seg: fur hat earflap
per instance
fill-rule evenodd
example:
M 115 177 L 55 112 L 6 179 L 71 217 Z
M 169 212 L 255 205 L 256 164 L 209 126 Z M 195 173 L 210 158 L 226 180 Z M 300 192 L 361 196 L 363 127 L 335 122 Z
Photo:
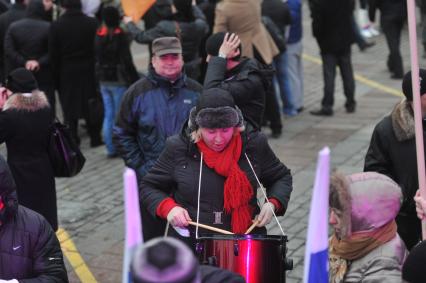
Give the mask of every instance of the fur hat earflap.
M 218 128 L 241 127 L 245 124 L 240 109 L 236 106 L 232 97 L 227 91 L 217 88 L 213 88 L 203 91 L 197 104 L 190 112 L 189 121 L 188 125 L 191 131 L 194 131 L 201 127 L 204 128 L 211 128 L 213 129 Z
M 347 178 L 343 174 L 338 172 L 334 172 L 331 177 L 330 182 L 329 200 L 329 204 L 331 209 L 335 209 L 339 211 L 342 225 L 340 231 L 340 237 L 343 238 L 349 237 L 352 233 L 351 226 L 352 226 L 351 219 L 351 209 L 352 211 L 351 202 L 351 196 L 349 190 L 349 184 Z

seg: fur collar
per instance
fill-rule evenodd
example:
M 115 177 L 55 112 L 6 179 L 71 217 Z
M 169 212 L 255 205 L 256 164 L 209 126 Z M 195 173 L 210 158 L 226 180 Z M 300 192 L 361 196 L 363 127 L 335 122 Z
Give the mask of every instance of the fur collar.
M 31 111 L 36 111 L 50 106 L 49 105 L 47 98 L 44 93 L 38 90 L 34 90 L 31 94 L 25 94 L 17 93 L 10 96 L 3 107 L 3 111 L 11 109 Z
M 397 104 L 391 114 L 392 125 L 394 133 L 398 141 L 400 142 L 408 140 L 414 138 L 415 134 L 414 118 L 413 111 L 409 102 L 405 99 Z
M 337 210 L 340 215 L 339 215 L 341 223 L 339 237 L 344 238 L 349 237 L 352 231 L 351 228 L 352 224 L 351 221 L 352 199 L 349 190 L 349 186 L 348 181 L 342 173 L 336 172 L 332 174 L 330 182 L 330 204 L 331 208 L 338 208 Z

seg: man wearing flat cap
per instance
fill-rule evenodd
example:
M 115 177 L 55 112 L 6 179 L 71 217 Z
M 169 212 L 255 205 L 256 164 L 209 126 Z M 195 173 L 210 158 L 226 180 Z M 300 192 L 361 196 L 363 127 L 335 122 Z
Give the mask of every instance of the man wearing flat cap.
M 125 164 L 136 171 L 138 183 L 154 164 L 165 146 L 165 142 L 167 138 L 179 132 L 183 123 L 188 119 L 191 108 L 195 106 L 202 88 L 199 83 L 187 77 L 183 71 L 182 45 L 177 37 L 162 37 L 154 40 L 152 44 L 153 55 L 147 76 L 142 78 L 130 87 L 124 95 L 113 132 L 113 140 L 118 152 L 124 160 Z M 164 233 L 164 225 L 150 216 L 145 207 L 141 207 L 142 222 L 145 241 Z
M 420 221 L 416 215 L 416 207 L 413 199 L 418 188 L 418 181 L 416 157 L 415 132 L 414 117 L 412 105 L 413 97 L 412 91 L 411 72 L 407 72 L 404 77 L 402 84 L 402 88 L 405 98 L 395 106 L 394 110 L 377 124 L 373 132 L 369 148 L 365 158 L 364 171 L 374 171 L 388 176 L 394 180 L 402 188 L 403 196 L 403 202 L 396 220 L 398 227 L 398 233 L 401 237 L 409 250 L 421 240 L 421 228 Z M 421 100 L 423 120 L 423 128 L 425 131 L 426 103 L 426 69 L 419 70 Z

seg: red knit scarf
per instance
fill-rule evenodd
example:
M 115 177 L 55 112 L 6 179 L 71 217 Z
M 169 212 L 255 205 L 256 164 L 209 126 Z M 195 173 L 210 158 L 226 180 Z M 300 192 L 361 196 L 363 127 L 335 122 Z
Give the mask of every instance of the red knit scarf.
M 251 216 L 252 210 L 249 205 L 249 201 L 253 195 L 252 187 L 245 173 L 240 168 L 237 163 L 240 157 L 242 148 L 242 140 L 240 134 L 236 134 L 231 140 L 225 149 L 221 152 L 217 152 L 211 149 L 201 140 L 197 144 L 198 148 L 203 154 L 204 160 L 208 167 L 214 169 L 216 173 L 226 177 L 224 188 L 224 208 L 226 213 L 231 213 L 231 218 L 232 232 L 241 234 L 244 233 L 251 223 Z

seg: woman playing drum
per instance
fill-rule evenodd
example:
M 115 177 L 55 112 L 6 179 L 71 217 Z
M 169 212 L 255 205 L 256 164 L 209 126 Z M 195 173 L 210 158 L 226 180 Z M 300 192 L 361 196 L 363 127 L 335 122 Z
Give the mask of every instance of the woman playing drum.
M 271 221 L 273 215 L 272 210 L 278 215 L 283 215 L 286 210 L 292 189 L 292 177 L 290 171 L 275 155 L 269 146 L 265 135 L 244 122 L 241 112 L 235 105 L 233 98 L 227 91 L 216 88 L 203 91 L 197 106 L 192 109 L 188 124 L 179 135 L 171 137 L 167 142 L 165 149 L 155 165 L 144 178 L 141 184 L 141 203 L 155 216 L 168 220 L 172 226 L 186 229 L 190 222 L 197 220 L 197 211 L 199 207 L 199 223 L 230 231 L 237 234 L 243 234 L 251 225 L 256 216 L 258 221 L 254 234 L 266 234 L 265 225 Z M 266 189 L 269 201 L 260 204 L 261 208 L 257 205 L 256 190 L 258 186 L 255 174 Z M 169 234 L 177 236 L 176 232 L 170 229 Z M 200 229 L 200 234 L 206 231 Z

